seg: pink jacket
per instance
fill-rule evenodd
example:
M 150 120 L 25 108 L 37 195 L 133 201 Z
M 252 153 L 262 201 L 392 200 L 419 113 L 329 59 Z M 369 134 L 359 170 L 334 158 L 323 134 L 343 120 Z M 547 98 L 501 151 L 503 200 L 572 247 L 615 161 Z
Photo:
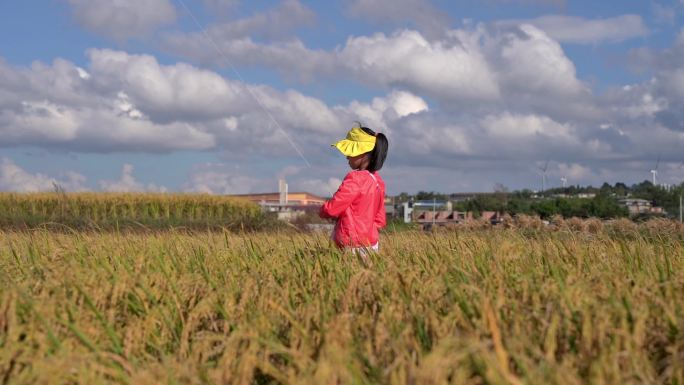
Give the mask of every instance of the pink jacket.
M 366 170 L 353 170 L 347 174 L 337 191 L 330 200 L 321 207 L 319 215 L 323 218 L 337 218 L 333 234 L 333 239 L 339 248 L 348 247 L 356 247 L 371 246 L 378 242 L 379 237 L 378 230 L 386 225 L 386 217 L 384 204 L 385 192 L 385 184 L 379 174 L 370 172 Z

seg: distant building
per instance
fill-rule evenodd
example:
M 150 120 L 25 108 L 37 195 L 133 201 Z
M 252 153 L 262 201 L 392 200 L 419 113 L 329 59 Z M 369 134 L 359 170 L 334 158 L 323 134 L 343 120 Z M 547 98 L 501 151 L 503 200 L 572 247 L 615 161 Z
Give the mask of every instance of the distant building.
M 451 210 L 419 211 L 413 210 L 411 217 L 411 222 L 424 224 L 447 225 L 462 224 L 476 219 L 473 212 L 464 212 Z M 502 218 L 502 213 L 491 211 L 482 211 L 478 219 L 490 222 L 490 223 L 495 224 L 500 223 Z
M 456 223 L 463 223 L 474 218 L 473 217 L 472 212 L 462 212 L 450 210 L 441 210 L 437 211 L 420 211 L 418 212 L 414 211 L 413 222 L 422 223 L 433 223 L 437 224 Z
M 633 198 L 620 199 L 619 202 L 620 204 L 626 206 L 630 215 L 649 214 L 663 214 L 664 212 L 662 207 L 653 206 L 651 202 L 647 200 L 643 199 Z
M 264 212 L 275 213 L 278 219 L 283 220 L 290 221 L 306 213 L 318 212 L 321 206 L 325 203 L 325 199 L 317 195 L 306 192 L 289 192 L 287 183 L 284 179 L 280 179 L 278 185 L 279 192 L 268 193 L 244 194 L 232 195 L 236 197 L 244 198 L 260 205 Z
M 399 207 L 401 218 L 403 219 L 404 223 L 410 223 L 412 220 L 413 206 L 413 202 L 405 202 Z
M 414 211 L 433 210 L 439 210 L 450 209 L 451 203 L 450 201 L 432 200 L 421 200 L 413 202 L 413 207 Z
M 316 205 L 320 206 L 325 203 L 326 199 L 316 195 L 306 192 L 298 192 L 286 193 L 286 197 L 283 197 L 281 193 L 277 192 L 271 193 L 245 194 L 238 194 L 232 196 L 245 198 L 253 202 L 261 204 L 293 205 L 301 205 L 305 206 L 312 205 Z

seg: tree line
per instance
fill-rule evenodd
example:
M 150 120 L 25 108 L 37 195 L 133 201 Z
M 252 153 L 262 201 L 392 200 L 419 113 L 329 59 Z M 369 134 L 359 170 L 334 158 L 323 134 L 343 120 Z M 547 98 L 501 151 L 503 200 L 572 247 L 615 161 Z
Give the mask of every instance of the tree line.
M 613 184 L 605 183 L 599 187 L 578 185 L 561 188 L 553 188 L 540 193 L 527 189 L 510 191 L 504 186 L 498 183 L 494 188 L 494 192 L 477 194 L 462 201 L 458 201 L 453 204 L 453 209 L 460 211 L 470 211 L 477 215 L 484 211 L 496 211 L 513 215 L 518 214 L 538 215 L 543 218 L 549 218 L 555 215 L 561 215 L 565 217 L 585 217 L 612 218 L 625 217 L 629 215 L 627 208 L 618 201 L 626 198 L 643 199 L 651 202 L 653 206 L 662 207 L 665 211 L 665 216 L 678 217 L 680 195 L 684 195 L 684 182 L 678 185 L 666 187 L 654 185 L 649 181 L 644 181 L 630 186 L 620 182 Z M 458 195 L 421 191 L 414 195 L 402 193 L 395 197 L 395 203 L 426 200 L 452 201 Z M 595 194 L 590 198 L 580 198 L 580 194 Z

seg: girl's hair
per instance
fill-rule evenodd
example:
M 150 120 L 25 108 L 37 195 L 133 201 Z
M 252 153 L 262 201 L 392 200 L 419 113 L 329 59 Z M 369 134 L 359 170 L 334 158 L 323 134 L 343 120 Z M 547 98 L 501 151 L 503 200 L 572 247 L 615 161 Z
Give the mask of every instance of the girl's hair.
M 376 143 L 374 149 L 369 153 L 370 161 L 367 170 L 371 172 L 379 171 L 382 167 L 386 158 L 388 150 L 388 141 L 385 135 L 381 133 L 376 133 L 369 128 L 361 126 L 361 129 L 368 134 L 376 137 Z

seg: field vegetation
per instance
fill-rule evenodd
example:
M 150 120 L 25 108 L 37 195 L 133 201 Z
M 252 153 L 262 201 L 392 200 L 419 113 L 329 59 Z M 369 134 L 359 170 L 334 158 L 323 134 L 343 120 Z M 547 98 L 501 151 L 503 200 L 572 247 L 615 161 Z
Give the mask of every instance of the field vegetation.
M 330 246 L 327 235 L 293 232 L 165 231 L 134 233 L 93 231 L 67 232 L 5 230 L 0 233 L 0 381 L 5 384 L 479 384 L 684 384 L 684 231 L 679 224 L 663 220 L 637 225 L 625 220 L 608 223 L 558 219 L 550 226 L 541 226 L 538 218 L 519 218 L 494 229 L 486 225 L 422 232 L 414 230 L 388 231 L 381 236 L 381 253 L 370 255 L 370 264 Z
M 222 196 L 194 194 L 88 193 L 34 193 L 28 194 L 0 193 L 0 227 L 22 229 L 41 227 L 48 227 L 54 230 L 61 228 L 110 230 L 115 229 L 162 229 L 176 227 L 195 229 L 223 229 L 236 230 L 264 228 L 273 224 L 261 212 L 259 206 L 243 199 Z

